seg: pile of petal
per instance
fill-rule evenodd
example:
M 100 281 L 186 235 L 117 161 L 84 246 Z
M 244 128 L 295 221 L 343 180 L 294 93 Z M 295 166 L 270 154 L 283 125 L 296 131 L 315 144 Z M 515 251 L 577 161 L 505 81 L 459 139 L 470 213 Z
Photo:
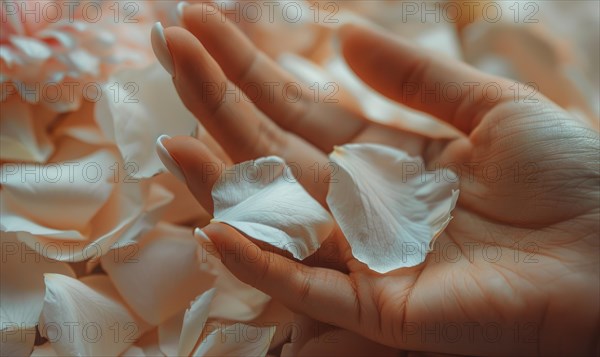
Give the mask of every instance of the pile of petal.
M 178 97 L 170 77 L 153 57 L 148 35 L 153 22 L 178 23 L 174 1 L 81 2 L 59 1 L 3 1 L 0 10 L 3 20 L 0 35 L 0 197 L 0 348 L 2 355 L 23 356 L 100 355 L 104 356 L 301 355 L 393 355 L 397 353 L 342 329 L 330 328 L 338 343 L 323 345 L 321 336 L 300 333 L 314 330 L 314 321 L 290 312 L 270 297 L 235 278 L 224 265 L 193 237 L 193 230 L 214 221 L 230 225 L 251 237 L 287 251 L 300 261 L 313 253 L 334 228 L 342 230 L 356 259 L 380 274 L 422 263 L 431 245 L 449 222 L 459 191 L 451 172 L 427 172 L 421 159 L 396 149 L 373 144 L 349 144 L 336 148 L 329 160 L 339 168 L 330 183 L 326 207 L 322 207 L 297 183 L 283 160 L 273 156 L 237 165 L 214 188 L 215 213 L 213 218 L 194 199 L 185 185 L 165 170 L 153 148 L 158 135 L 198 135 L 203 131 Z M 357 79 L 331 42 L 336 27 L 348 21 L 372 22 L 419 45 L 465 61 L 489 73 L 540 84 L 539 91 L 584 120 L 595 121 L 599 113 L 598 32 L 588 30 L 598 25 L 598 3 L 536 2 L 538 24 L 514 23 L 512 15 L 504 16 L 498 24 L 482 21 L 460 25 L 439 21 L 421 21 L 421 13 L 398 22 L 403 2 L 347 2 L 331 2 L 320 8 L 309 2 L 298 2 L 302 14 L 296 22 L 287 21 L 292 12 L 275 11 L 275 19 L 237 23 L 259 47 L 312 89 L 337 81 L 346 100 L 355 101 L 366 118 L 437 138 L 455 137 L 456 131 L 426 115 L 409 109 L 380 95 Z M 230 180 L 238 169 L 251 180 Z M 282 2 L 272 7 L 279 11 L 288 3 Z M 94 22 L 98 7 L 102 13 Z

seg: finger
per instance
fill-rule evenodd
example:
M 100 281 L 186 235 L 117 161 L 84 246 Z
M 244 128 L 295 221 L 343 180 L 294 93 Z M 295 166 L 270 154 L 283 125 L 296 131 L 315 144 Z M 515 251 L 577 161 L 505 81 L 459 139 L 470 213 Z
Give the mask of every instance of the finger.
M 280 156 L 290 164 L 297 165 L 300 169 L 297 178 L 307 191 L 320 202 L 324 204 L 327 191 L 326 181 L 331 171 L 327 167 L 327 159 L 324 154 L 295 135 L 287 133 L 276 125 L 253 105 L 250 101 L 244 98 L 227 97 L 228 93 L 232 93 L 238 89 L 227 79 L 219 66 L 195 37 L 184 29 L 171 27 L 165 30 L 165 35 L 175 66 L 175 86 L 186 107 L 196 116 L 234 162 L 240 162 L 274 154 Z M 320 169 L 311 171 L 317 165 Z
M 165 30 L 165 37 L 168 43 L 173 59 L 176 75 L 174 79 L 175 86 L 186 107 L 198 118 L 206 129 L 235 161 L 243 161 L 252 156 L 259 151 L 266 151 L 259 146 L 266 144 L 261 140 L 256 140 L 265 134 L 276 145 L 280 145 L 284 138 L 283 132 L 266 118 L 258 113 L 250 102 L 234 96 L 226 98 L 227 93 L 232 93 L 237 90 L 226 78 L 216 62 L 210 56 L 199 42 L 189 32 L 180 28 L 172 27 Z
M 228 166 L 233 164 L 232 160 L 226 153 L 216 140 L 207 132 L 205 128 L 199 125 L 197 129 L 196 138 L 199 140 L 209 148 L 215 156 L 217 156 L 221 161 L 225 162 Z
M 453 125 L 468 135 L 491 108 L 503 101 L 512 100 L 515 92 L 509 87 L 515 84 L 498 77 L 487 75 L 465 64 L 415 46 L 402 39 L 396 39 L 372 29 L 355 25 L 345 25 L 339 31 L 343 54 L 350 67 L 368 84 L 383 94 L 413 108 L 433 115 Z
M 246 93 L 259 109 L 283 128 L 297 134 L 327 153 L 336 145 L 348 142 L 364 128 L 367 122 L 355 112 L 335 103 L 327 103 L 324 98 L 319 98 L 314 90 L 304 86 L 261 51 L 257 49 L 238 27 L 226 19 L 214 6 L 207 4 L 184 7 L 183 22 L 188 30 L 197 37 L 220 66 L 228 78 Z
M 188 187 L 194 196 L 203 207 L 212 215 L 214 211 L 214 206 L 211 193 L 214 185 L 220 177 L 221 173 L 227 165 L 218 157 L 205 145 L 195 138 L 184 136 L 179 136 L 169 139 L 164 139 L 161 141 L 170 156 L 182 172 Z
M 285 304 L 288 308 L 324 322 L 356 330 L 358 326 L 356 295 L 351 283 L 349 276 L 340 272 L 324 268 L 309 267 L 268 251 L 262 250 L 230 226 L 218 223 L 209 225 L 203 229 L 215 246 L 221 257 L 223 264 L 240 280 L 255 287 Z

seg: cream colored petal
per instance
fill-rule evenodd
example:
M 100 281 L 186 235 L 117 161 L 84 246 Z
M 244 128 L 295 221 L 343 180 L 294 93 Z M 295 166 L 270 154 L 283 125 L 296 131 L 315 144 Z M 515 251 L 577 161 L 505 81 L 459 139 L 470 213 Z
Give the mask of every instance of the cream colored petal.
M 113 184 L 108 180 L 109 173 L 105 172 L 116 159 L 107 151 L 99 151 L 91 155 L 83 158 L 76 163 L 58 163 L 45 165 L 27 164 L 18 165 L 14 164 L 4 165 L 2 169 L 3 175 L 2 206 L 3 204 L 2 221 L 7 231 L 27 231 L 33 234 L 48 234 L 42 230 L 35 230 L 36 226 L 27 227 L 19 217 L 36 223 L 47 228 L 59 230 L 72 230 L 83 232 L 87 230 L 92 218 L 103 206 L 108 199 L 113 189 Z M 59 204 L 61 209 L 56 209 Z
M 161 223 L 141 237 L 138 244 L 128 245 L 111 251 L 101 258 L 101 264 L 125 300 L 133 310 L 145 320 L 153 325 L 159 325 L 178 312 L 186 308 L 195 297 L 212 287 L 215 276 L 200 269 L 200 258 L 197 252 L 199 244 L 193 239 L 191 229 Z
M 10 323 L 4 325 L 0 331 L 0 350 L 3 356 L 26 356 L 30 355 L 35 343 L 36 333 L 36 327 L 23 328 L 14 326 Z M 1 324 L 5 324 L 3 320 Z
M 180 342 L 180 338 L 183 322 L 185 311 L 180 311 L 158 326 L 158 343 L 161 353 L 168 357 L 177 356 Z
M 186 311 L 184 317 L 182 330 L 180 338 L 180 344 L 177 356 L 187 356 L 192 352 L 205 324 L 208 317 L 209 309 L 210 305 L 215 294 L 215 290 L 214 288 L 199 296 Z
M 46 294 L 40 322 L 40 334 L 49 340 L 58 355 L 97 356 L 118 355 L 126 350 L 149 326 L 140 321 L 137 317 L 130 312 L 115 290 L 107 276 L 101 275 L 93 275 L 78 280 L 59 274 L 45 274 Z
M 120 356 L 125 357 L 145 357 L 147 356 L 142 348 L 132 345 L 134 346 L 131 346 Z
M 160 348 L 165 355 L 172 357 L 185 356 L 189 356 L 193 350 L 200 336 L 208 317 L 209 308 L 215 293 L 214 288 L 205 292 L 196 298 L 185 312 L 174 316 L 164 324 L 160 325 L 158 330 L 159 336 Z
M 95 145 L 109 145 L 111 142 L 104 135 L 97 124 L 94 117 L 94 110 L 96 103 L 84 100 L 80 109 L 76 111 L 64 115 L 53 133 L 54 137 L 68 136 L 76 139 L 82 142 Z
M 212 192 L 214 203 L 214 221 L 225 223 L 232 226 L 251 237 L 263 241 L 281 249 L 289 251 L 296 258 L 303 259 L 315 252 L 319 247 L 321 242 L 328 237 L 333 228 L 333 221 L 327 211 L 306 192 L 293 176 L 290 169 L 281 158 L 273 156 L 239 164 L 223 172 L 221 178 L 214 186 Z
M 265 356 L 268 350 L 270 343 L 275 331 L 275 326 L 269 327 L 258 327 L 239 323 L 229 326 L 220 328 L 215 331 L 211 331 L 194 352 L 193 357 L 210 356 Z
M 48 46 L 44 43 L 32 37 L 12 36 L 10 39 L 11 43 L 17 48 L 26 56 L 28 61 L 37 62 L 45 60 L 49 58 L 52 54 L 52 52 Z
M 143 178 L 150 177 L 165 169 L 154 150 L 147 149 L 154 146 L 157 138 L 163 134 L 171 136 L 184 135 L 190 135 L 198 124 L 196 119 L 185 107 L 176 92 L 170 76 L 161 68 L 159 63 L 145 69 L 122 71 L 114 75 L 103 89 L 103 96 L 97 104 L 95 110 L 96 120 L 106 137 L 113 140 L 119 148 L 125 163 L 135 163 L 139 170 L 132 176 L 136 178 Z
M 53 261 L 41 256 L 16 239 L 15 235 L 10 233 L 0 233 L 0 240 L 2 255 L 0 263 L 0 301 L 1 347 L 2 355 L 12 356 L 29 355 L 33 347 L 36 335 L 36 326 L 39 321 L 44 301 L 45 288 L 44 283 L 44 273 L 57 273 L 75 277 L 74 271 L 65 263 Z
M 7 101 L 3 101 L 0 107 L 0 159 L 8 161 L 41 162 L 45 162 L 50 156 L 54 148 L 46 128 L 55 119 L 56 115 L 46 115 L 45 111 L 39 106 L 33 106 L 23 101 L 17 96 L 12 96 Z
M 89 232 L 84 236 L 76 231 L 57 231 L 42 227 L 49 234 L 37 235 L 22 231 L 17 234 L 18 238 L 40 254 L 55 260 L 74 262 L 91 259 L 95 259 L 109 252 L 112 247 L 127 245 L 138 238 L 140 232 L 145 231 L 153 227 L 160 218 L 168 204 L 173 198 L 172 194 L 159 185 L 144 181 L 139 183 L 135 182 L 119 184 L 115 186 L 109 199 L 91 222 Z M 68 234 L 78 234 L 81 238 L 77 241 L 59 239 Z M 27 222 L 28 226 L 35 225 L 31 222 Z M 91 266 L 95 263 L 90 261 Z
M 327 202 L 333 214 L 349 243 L 355 258 L 369 266 L 372 270 L 383 273 L 403 267 L 410 267 L 422 263 L 434 240 L 446 226 L 451 218 L 450 213 L 454 207 L 458 198 L 458 177 L 448 170 L 425 173 L 425 166 L 421 159 L 411 157 L 401 150 L 376 144 L 350 144 L 337 148 L 329 157 L 340 169 L 333 177 L 329 187 Z

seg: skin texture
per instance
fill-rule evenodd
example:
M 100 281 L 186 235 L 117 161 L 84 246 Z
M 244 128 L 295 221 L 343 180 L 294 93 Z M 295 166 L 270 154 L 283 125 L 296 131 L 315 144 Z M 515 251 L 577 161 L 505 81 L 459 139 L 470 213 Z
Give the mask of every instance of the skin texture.
M 599 134 L 542 96 L 515 97 L 513 82 L 484 74 L 464 64 L 425 51 L 371 29 L 348 24 L 339 30 L 340 48 L 347 62 L 362 80 L 391 99 L 434 116 L 456 127 L 462 134 L 446 140 L 436 140 L 366 121 L 349 102 L 325 103 L 308 95 L 293 103 L 282 98 L 281 87 L 295 79 L 258 51 L 234 25 L 200 5 L 185 7 L 181 27 L 166 28 L 165 35 L 175 66 L 174 83 L 184 103 L 221 147 L 184 136 L 166 141 L 165 146 L 182 169 L 190 190 L 207 210 L 212 211 L 211 188 L 224 165 L 274 154 L 299 165 L 308 175 L 298 176 L 300 183 L 324 206 L 329 171 L 322 169 L 316 180 L 310 168 L 316 163 L 325 168 L 334 145 L 352 142 L 375 142 L 398 147 L 413 155 L 421 155 L 429 166 L 450 165 L 460 176 L 460 197 L 452 220 L 422 265 L 378 275 L 353 258 L 340 230 L 336 230 L 315 255 L 301 263 L 263 246 L 259 257 L 243 255 L 244 247 L 257 244 L 227 225 L 212 224 L 204 228 L 228 268 L 240 279 L 275 297 L 294 311 L 356 332 L 378 342 L 406 350 L 478 355 L 535 354 L 581 355 L 599 353 L 600 320 L 599 245 Z M 423 91 L 437 85 L 479 83 L 452 102 Z M 257 89 L 247 83 L 263 86 L 263 95 L 247 94 L 253 100 L 224 96 L 222 91 L 212 91 L 207 85 Z M 501 89 L 499 95 L 481 90 L 489 82 Z M 269 98 L 267 82 L 280 84 Z

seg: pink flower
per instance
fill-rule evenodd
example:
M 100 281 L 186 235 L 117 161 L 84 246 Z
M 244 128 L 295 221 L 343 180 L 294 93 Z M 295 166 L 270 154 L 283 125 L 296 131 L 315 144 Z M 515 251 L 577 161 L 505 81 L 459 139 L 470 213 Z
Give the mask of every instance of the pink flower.
M 83 98 L 94 100 L 100 89 L 97 81 L 104 81 L 109 74 L 120 68 L 132 66 L 144 66 L 154 60 L 150 49 L 148 35 L 150 26 L 154 19 L 153 7 L 141 2 L 103 2 L 81 1 L 76 4 L 72 1 L 3 1 L 0 7 L 1 26 L 0 37 L 0 82 L 2 89 L 0 96 L 1 102 L 13 95 L 18 95 L 27 103 L 43 103 L 59 113 L 78 109 Z

